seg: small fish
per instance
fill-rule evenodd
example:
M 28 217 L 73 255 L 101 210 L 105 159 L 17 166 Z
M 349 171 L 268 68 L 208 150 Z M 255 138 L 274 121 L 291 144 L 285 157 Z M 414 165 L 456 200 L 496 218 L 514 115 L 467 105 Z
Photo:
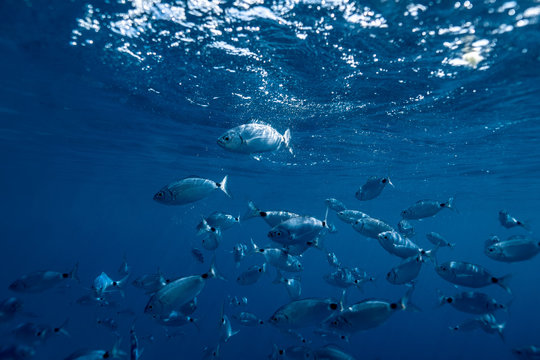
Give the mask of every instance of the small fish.
M 279 284 L 281 283 L 285 285 L 288 293 L 291 300 L 298 300 L 301 294 L 301 282 L 299 278 L 290 278 L 290 279 L 283 277 L 283 276 L 279 270 L 277 270 L 276 278 L 273 281 L 274 284 Z
M 146 274 L 139 277 L 135 279 L 132 283 L 132 285 L 149 293 L 155 293 L 170 282 L 163 277 L 158 267 L 157 273 L 153 274 Z
M 200 263 L 204 263 L 204 256 L 200 249 L 194 248 L 192 248 L 191 251 L 192 256 Z
M 127 262 L 127 259 L 125 255 L 124 256 L 123 261 L 119 268 L 118 267 L 117 273 L 121 276 L 125 276 L 129 274 L 130 272 L 130 268 Z
M 528 231 L 530 231 L 530 228 L 528 224 L 517 219 L 511 215 L 505 210 L 501 210 L 500 212 L 499 210 L 499 221 L 503 227 L 508 228 L 518 227 L 518 226 L 523 228 Z
M 356 332 L 368 330 L 379 326 L 388 320 L 395 312 L 409 309 L 410 310 L 418 309 L 410 301 L 410 297 L 415 287 L 411 287 L 403 297 L 399 301 L 391 303 L 383 300 L 367 300 L 354 304 L 326 319 L 323 326 L 328 329 L 341 333 L 351 334 Z
M 303 271 L 303 266 L 299 258 L 290 254 L 286 251 L 282 249 L 274 248 L 259 248 L 251 239 L 251 244 L 252 248 L 251 253 L 254 254 L 259 254 L 263 255 L 267 263 L 273 266 L 278 269 L 289 272 L 298 272 Z
M 292 153 L 290 146 L 290 142 L 291 136 L 288 128 L 282 136 L 276 129 L 268 125 L 257 123 L 250 123 L 238 126 L 227 131 L 218 138 L 217 144 L 221 147 L 232 152 L 247 154 L 254 154 L 274 151 L 286 147 Z
M 540 251 L 540 241 L 531 239 L 525 236 L 513 236 L 504 241 L 492 238 L 490 240 L 490 245 L 485 248 L 485 254 L 489 257 L 494 260 L 505 262 L 513 262 L 529 260 L 537 255 Z
M 115 359 L 123 357 L 127 355 L 127 354 L 119 349 L 119 339 L 115 344 L 111 350 L 81 350 L 77 351 L 65 358 L 65 360 L 92 360 L 111 359 Z
M 328 252 L 330 253 L 327 253 L 327 260 L 330 266 L 336 268 L 340 268 L 341 266 L 341 264 L 338 259 L 335 253 L 331 252 L 333 253 Z
M 291 346 L 286 349 L 285 350 L 285 358 L 288 359 L 293 360 L 316 359 L 315 354 L 313 350 L 306 346 Z
M 308 299 L 295 300 L 278 308 L 270 318 L 268 322 L 280 329 L 294 329 L 320 325 L 323 321 L 332 315 L 340 312 L 341 306 L 339 302 L 333 299 L 315 298 L 306 298 Z
M 239 285 L 248 286 L 246 285 L 251 285 L 257 282 L 260 278 L 266 271 L 266 263 L 261 266 L 256 265 L 252 266 L 248 269 L 239 275 L 236 280 Z
M 248 204 L 249 210 L 244 214 L 243 219 L 248 219 L 256 217 L 261 217 L 269 226 L 274 227 L 287 220 L 291 219 L 291 218 L 300 216 L 300 215 L 293 213 L 285 211 L 261 211 L 251 200 Z
M 233 315 L 232 318 L 240 323 L 241 325 L 246 326 L 250 326 L 250 327 L 262 325 L 264 324 L 264 321 L 259 318 L 254 314 L 249 312 L 240 312 L 240 313 Z
M 217 183 L 211 180 L 194 176 L 190 176 L 169 184 L 164 187 L 154 195 L 153 199 L 157 202 L 167 205 L 182 205 L 198 201 L 210 195 L 214 190 L 219 189 L 223 191 L 226 195 L 230 197 L 227 188 L 227 176 L 225 176 L 221 182 Z
M 453 209 L 453 198 L 449 198 L 448 201 L 444 202 L 435 200 L 422 200 L 417 202 L 410 207 L 402 211 L 401 214 L 402 218 L 410 220 L 413 220 L 425 218 L 433 216 L 443 209 L 447 208 L 449 209 Z
M 427 238 L 429 242 L 436 246 L 441 247 L 448 247 L 452 248 L 456 245 L 453 243 L 451 243 L 444 238 L 443 236 L 438 233 L 434 232 L 431 232 L 426 234 L 426 238 Z
M 238 243 L 233 248 L 232 253 L 236 268 L 240 266 L 241 261 L 245 258 L 248 247 L 244 244 Z
M 68 321 L 66 320 L 62 325 L 56 327 L 28 322 L 20 324 L 13 330 L 14 337 L 20 342 L 30 346 L 36 346 L 41 345 L 53 337 L 61 334 L 65 336 L 71 336 L 65 329 Z
M 96 296 L 93 294 L 88 294 L 81 297 L 76 300 L 77 304 L 84 306 L 90 306 L 109 307 L 113 308 L 116 307 L 116 303 L 112 302 L 101 296 Z
M 536 359 L 540 359 L 540 347 L 532 346 L 533 345 L 530 346 L 513 348 L 512 353 L 518 358 L 523 359 L 527 359 L 531 360 Z
M 142 354 L 142 350 L 139 349 L 139 342 L 137 336 L 135 332 L 135 324 L 133 323 L 130 329 L 130 360 L 139 360 Z
M 340 268 L 332 273 L 323 275 L 323 279 L 329 284 L 343 289 L 347 289 L 351 286 L 355 286 L 362 290 L 362 285 L 366 282 L 375 280 L 373 278 L 368 276 L 365 272 L 361 275 L 359 269 L 352 270 L 347 268 Z
M 248 301 L 247 297 L 243 297 L 231 296 L 229 295 L 228 297 L 229 301 L 229 305 L 235 307 L 239 307 L 246 306 L 248 302 Z
M 67 273 L 63 273 L 54 271 L 40 271 L 24 275 L 9 285 L 9 289 L 12 291 L 22 293 L 39 293 L 53 288 L 61 284 L 63 284 L 71 280 L 75 280 L 79 282 L 77 271 L 78 271 L 78 262 L 71 271 Z
M 203 228 L 197 234 L 202 237 L 201 243 L 203 247 L 207 250 L 213 251 L 218 247 L 221 241 L 222 236 L 221 235 L 221 229 L 210 226 L 203 218 L 202 224 L 203 222 Z
M 438 247 L 431 250 L 425 250 L 420 248 L 413 242 L 409 239 L 401 235 L 395 231 L 386 231 L 388 232 L 383 232 L 378 235 L 378 241 L 383 248 L 388 252 L 399 257 L 404 258 L 409 258 L 413 256 L 420 255 L 429 258 L 433 261 L 435 261 L 434 255 L 438 249 Z
M 5 360 L 21 360 L 33 358 L 35 355 L 35 349 L 31 346 L 16 344 L 18 345 L 14 345 L 4 346 L 0 348 L 0 359 Z
M 358 220 L 366 218 L 370 218 L 371 217 L 367 214 L 361 211 L 357 210 L 353 210 L 347 209 L 348 210 L 343 210 L 338 212 L 337 215 L 339 219 L 346 223 L 353 224 Z
M 224 213 L 218 212 L 214 212 L 204 219 L 207 225 L 211 227 L 218 228 L 221 230 L 226 230 L 230 228 L 236 224 L 240 222 L 240 218 L 235 216 Z M 204 231 L 205 225 L 203 221 L 201 221 L 196 228 L 199 232 Z
M 202 359 L 205 360 L 215 359 L 219 358 L 220 348 L 221 343 L 217 343 L 219 344 L 215 347 L 205 347 L 203 350 L 203 352 Z
M 119 292 L 123 295 L 124 294 L 123 289 L 129 277 L 129 274 L 120 280 L 116 281 L 111 279 L 104 271 L 94 280 L 92 287 L 97 298 L 98 297 L 102 297 L 104 294 L 112 292 Z
M 498 310 L 508 311 L 508 305 L 505 305 L 498 302 L 493 298 L 484 293 L 471 291 L 461 292 L 452 296 L 445 296 L 439 292 L 439 305 L 448 304 L 453 306 L 456 310 L 467 313 L 476 314 L 488 314 L 496 312 Z
M 0 302 L 0 323 L 7 322 L 13 319 L 17 313 L 20 313 L 23 307 L 23 301 L 15 297 L 10 297 Z
M 118 329 L 118 325 L 117 321 L 111 318 L 96 318 L 96 324 L 100 326 L 104 327 L 114 332 L 116 332 Z
M 415 235 L 415 231 L 413 225 L 408 221 L 404 219 L 403 219 L 398 222 L 398 230 L 402 235 L 407 237 L 411 237 Z
M 349 343 L 350 339 L 349 336 L 342 334 L 329 330 L 321 328 L 322 329 L 316 329 L 312 332 L 328 341 L 335 340 L 344 341 L 348 343 Z
M 359 200 L 364 201 L 373 199 L 380 195 L 382 191 L 387 184 L 394 186 L 388 177 L 380 177 L 372 176 L 367 179 L 366 183 L 359 188 L 355 194 L 355 197 Z
M 212 264 L 208 272 L 198 275 L 194 275 L 185 277 L 172 281 L 168 284 L 152 295 L 145 308 L 144 312 L 155 317 L 156 316 L 165 316 L 178 309 L 183 305 L 193 300 L 204 288 L 208 280 L 215 278 L 224 279 L 217 272 L 213 261 Z
M 444 279 L 454 284 L 474 288 L 479 288 L 494 284 L 500 286 L 509 293 L 511 293 L 510 289 L 507 284 L 511 276 L 510 274 L 502 277 L 494 277 L 491 273 L 481 266 L 479 265 L 464 262 L 452 261 L 442 264 L 435 267 L 436 272 Z
M 505 327 L 505 323 L 497 323 L 495 317 L 491 314 L 485 314 L 480 317 L 468 320 L 460 324 L 461 325 L 451 326 L 450 329 L 454 331 L 471 331 L 480 328 L 485 332 L 491 334 L 497 333 L 501 338 L 504 342 L 504 336 L 503 332 Z
M 329 198 L 325 200 L 325 202 L 328 208 L 334 211 L 339 212 L 347 209 L 347 207 L 340 201 L 334 198 Z
M 373 218 L 363 218 L 359 219 L 353 224 L 353 228 L 358 232 L 364 236 L 370 238 L 377 239 L 379 234 L 385 232 L 394 231 L 392 227 L 384 222 L 380 220 Z
M 394 267 L 387 273 L 386 278 L 391 284 L 400 285 L 405 284 L 409 284 L 414 281 L 417 277 L 419 273 L 423 263 L 423 259 L 422 255 L 415 255 L 404 260 L 398 265 Z
M 168 327 L 181 327 L 190 324 L 194 324 L 197 328 L 197 320 L 190 316 L 177 311 L 172 311 L 172 312 L 163 317 L 159 316 L 153 319 L 159 324 Z

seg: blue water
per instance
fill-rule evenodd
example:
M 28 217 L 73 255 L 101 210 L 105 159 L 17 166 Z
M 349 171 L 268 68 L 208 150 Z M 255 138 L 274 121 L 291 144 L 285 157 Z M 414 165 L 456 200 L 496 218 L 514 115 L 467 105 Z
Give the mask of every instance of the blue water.
M 362 210 L 395 226 L 402 210 L 418 200 L 455 198 L 455 210 L 414 223 L 420 247 L 430 248 L 423 234 L 435 230 L 457 244 L 455 249 L 439 249 L 439 261 L 458 260 L 481 264 L 498 276 L 511 273 L 512 297 L 496 286 L 482 290 L 504 303 L 512 301 L 510 313 L 497 312 L 497 320 L 506 322 L 505 339 L 479 331 L 453 333 L 447 328 L 471 317 L 448 306 L 437 308 L 437 288 L 448 295 L 459 291 L 437 275 L 429 263 L 422 268 L 412 299 L 422 312 L 398 312 L 378 328 L 352 336 L 351 342 L 338 344 L 357 359 L 511 359 L 514 346 L 540 345 L 539 259 L 509 264 L 494 261 L 483 254 L 484 240 L 494 233 L 503 238 L 526 231 L 501 227 L 496 216 L 502 208 L 530 222 L 534 237 L 539 226 L 540 177 L 540 3 L 536 1 L 336 1 L 76 0 L 3 0 L 0 4 L 0 155 L 2 164 L 0 222 L 0 299 L 16 296 L 23 300 L 25 313 L 1 325 L 2 345 L 13 344 L 12 329 L 19 323 L 29 321 L 58 326 L 67 319 L 70 337 L 59 336 L 36 348 L 35 359 L 62 359 L 78 349 L 110 349 L 117 338 L 107 329 L 96 325 L 96 317 L 112 317 L 118 320 L 122 351 L 129 350 L 129 329 L 134 320 L 145 359 L 200 359 L 203 347 L 217 345 L 220 309 L 229 294 L 249 298 L 245 309 L 265 319 L 290 300 L 283 286 L 272 284 L 273 268 L 256 284 L 245 288 L 234 281 L 239 272 L 262 260 L 252 256 L 236 270 L 230 251 L 237 242 L 267 244 L 268 226 L 260 219 L 247 220 L 224 232 L 223 241 L 215 253 L 217 268 L 229 281 L 210 280 L 198 298 L 199 329 L 190 325 L 168 332 L 142 312 L 149 296 L 129 284 L 124 298 L 115 295 L 117 310 L 80 306 L 75 300 L 88 293 L 94 278 L 104 271 L 114 278 L 125 256 L 134 277 L 160 270 L 170 278 L 207 272 L 213 255 L 205 250 L 205 264 L 198 264 L 189 252 L 193 246 L 202 248 L 194 226 L 215 209 L 236 215 L 246 212 L 248 200 L 267 210 L 287 210 L 324 219 L 326 198 L 335 197 L 353 209 Z M 399 260 L 330 214 L 328 220 L 336 225 L 339 233 L 326 235 L 325 244 L 347 267 L 359 266 L 377 277 L 377 282 L 347 292 L 348 305 L 369 297 L 397 301 L 408 288 L 389 284 L 383 277 Z M 281 132 L 291 128 L 293 155 L 284 150 L 254 158 L 224 151 L 215 141 L 227 129 L 252 121 L 268 123 Z M 251 329 L 232 322 L 240 333 L 221 346 L 222 359 L 266 359 L 275 344 L 284 349 L 299 342 L 269 325 Z M 191 205 L 168 207 L 151 200 L 161 186 L 192 174 L 218 181 L 228 174 L 232 200 L 219 192 Z M 21 275 L 38 270 L 69 271 L 78 260 L 80 281 L 38 294 L 15 294 L 7 286 Z M 302 297 L 340 297 L 340 290 L 325 283 L 321 276 L 332 271 L 323 252 L 310 248 L 303 257 Z M 396 188 L 387 187 L 378 198 L 363 203 L 355 199 L 354 192 L 371 175 L 390 176 Z M 327 343 L 308 329 L 300 331 L 315 349 Z M 238 310 L 226 306 L 229 317 Z M 134 315 L 116 312 L 130 308 Z

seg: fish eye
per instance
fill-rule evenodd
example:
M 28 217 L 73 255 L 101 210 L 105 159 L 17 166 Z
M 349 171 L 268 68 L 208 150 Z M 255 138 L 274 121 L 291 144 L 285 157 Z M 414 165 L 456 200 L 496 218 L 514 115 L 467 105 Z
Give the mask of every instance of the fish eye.
M 331 304 L 330 305 L 330 309 L 335 310 L 338 308 L 338 305 L 334 303 L 333 303 Z
M 230 139 L 230 137 L 226 135 L 222 138 L 226 141 L 229 141 Z
M 213 227 L 212 227 L 209 229 L 213 232 L 214 232 L 217 230 Z
M 383 178 L 381 182 L 383 183 L 383 184 L 387 182 L 387 179 L 385 178 Z
M 284 351 L 281 349 L 278 351 L 280 355 L 283 355 Z
M 450 297 L 446 299 L 447 304 L 448 303 L 452 303 L 453 302 L 453 298 Z
M 488 248 L 489 253 L 490 252 L 493 252 L 495 250 L 492 248 Z
M 445 203 L 441 203 L 440 206 L 441 207 L 445 207 L 446 204 Z
M 280 236 L 281 234 L 281 232 L 277 232 L 277 235 Z
M 162 193 L 161 191 L 157 193 L 156 196 L 159 197 L 163 197 L 163 191 Z

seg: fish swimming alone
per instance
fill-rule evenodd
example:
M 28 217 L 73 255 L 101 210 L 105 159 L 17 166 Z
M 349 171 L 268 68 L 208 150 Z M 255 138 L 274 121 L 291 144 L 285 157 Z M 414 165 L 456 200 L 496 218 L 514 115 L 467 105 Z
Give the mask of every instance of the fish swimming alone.
M 367 180 L 357 191 L 354 196 L 359 200 L 364 201 L 373 199 L 380 195 L 383 190 L 387 184 L 394 186 L 388 177 L 384 177 L 371 176 Z
M 219 189 L 230 197 L 230 195 L 227 189 L 227 176 L 225 176 L 221 182 L 217 183 L 211 180 L 195 176 L 191 176 L 171 183 L 165 186 L 154 195 L 153 199 L 157 202 L 166 205 L 182 205 L 198 201 L 210 195 L 214 190 Z
M 276 129 L 268 125 L 257 123 L 251 123 L 238 126 L 227 131 L 218 138 L 217 143 L 220 147 L 232 152 L 247 154 L 255 154 L 274 151 L 282 148 L 286 148 L 292 153 L 290 146 L 290 142 L 291 136 L 288 128 L 282 136 Z

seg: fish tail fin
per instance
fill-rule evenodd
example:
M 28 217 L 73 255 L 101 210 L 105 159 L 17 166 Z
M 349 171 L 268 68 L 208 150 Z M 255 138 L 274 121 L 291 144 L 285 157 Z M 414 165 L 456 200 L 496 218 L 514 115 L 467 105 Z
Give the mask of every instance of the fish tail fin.
M 391 185 L 394 189 L 395 187 L 395 185 L 394 185 L 389 177 L 385 178 L 387 179 L 389 185 Z
M 215 264 L 215 257 L 214 255 L 210 268 L 207 273 L 203 274 L 203 276 L 206 275 L 208 279 L 215 278 L 226 281 L 226 277 L 225 279 L 217 270 Z
M 506 323 L 496 324 L 497 330 L 497 332 L 503 342 L 505 342 L 504 330 L 506 325 Z
M 69 273 L 69 278 L 76 280 L 79 284 L 80 282 L 80 280 L 78 274 L 79 262 L 77 261 L 73 268 Z
M 512 294 L 511 290 L 508 285 L 509 282 L 512 276 L 512 274 L 508 274 L 504 276 L 499 278 L 493 278 L 494 282 L 501 287 L 510 294 Z
M 425 255 L 436 267 L 437 265 L 437 260 L 436 255 L 440 247 L 440 245 L 436 245 L 434 248 L 426 251 L 423 252 L 426 252 L 422 255 Z
M 256 205 L 251 201 L 249 201 L 248 205 L 249 209 L 248 210 L 243 216 L 244 219 L 248 219 L 261 216 L 260 215 L 260 209 L 256 207 Z
M 283 143 L 287 149 L 288 149 L 291 154 L 293 154 L 293 151 L 290 145 L 291 136 L 290 129 L 287 129 L 283 135 Z
M 276 271 L 276 276 L 274 280 L 271 282 L 274 284 L 278 284 L 283 283 L 285 279 L 284 278 L 282 274 L 278 268 Z
M 417 312 L 421 311 L 419 307 L 414 304 L 410 299 L 415 287 L 414 283 L 408 290 L 404 296 L 400 299 L 399 304 L 400 305 L 402 310 Z
M 252 238 L 250 240 L 251 250 L 250 248 L 250 253 L 255 253 L 260 249 L 254 242 Z
M 221 182 L 221 183 L 218 184 L 218 186 L 228 197 L 232 198 L 228 190 L 227 185 L 228 176 L 226 175 Z
M 458 213 L 460 212 L 455 208 L 454 201 L 454 197 L 450 197 L 446 203 L 446 207 Z
M 196 234 L 197 236 L 201 236 L 207 231 L 208 231 L 209 226 L 206 220 L 203 216 L 201 222 L 197 227 L 197 231 L 198 230 Z

